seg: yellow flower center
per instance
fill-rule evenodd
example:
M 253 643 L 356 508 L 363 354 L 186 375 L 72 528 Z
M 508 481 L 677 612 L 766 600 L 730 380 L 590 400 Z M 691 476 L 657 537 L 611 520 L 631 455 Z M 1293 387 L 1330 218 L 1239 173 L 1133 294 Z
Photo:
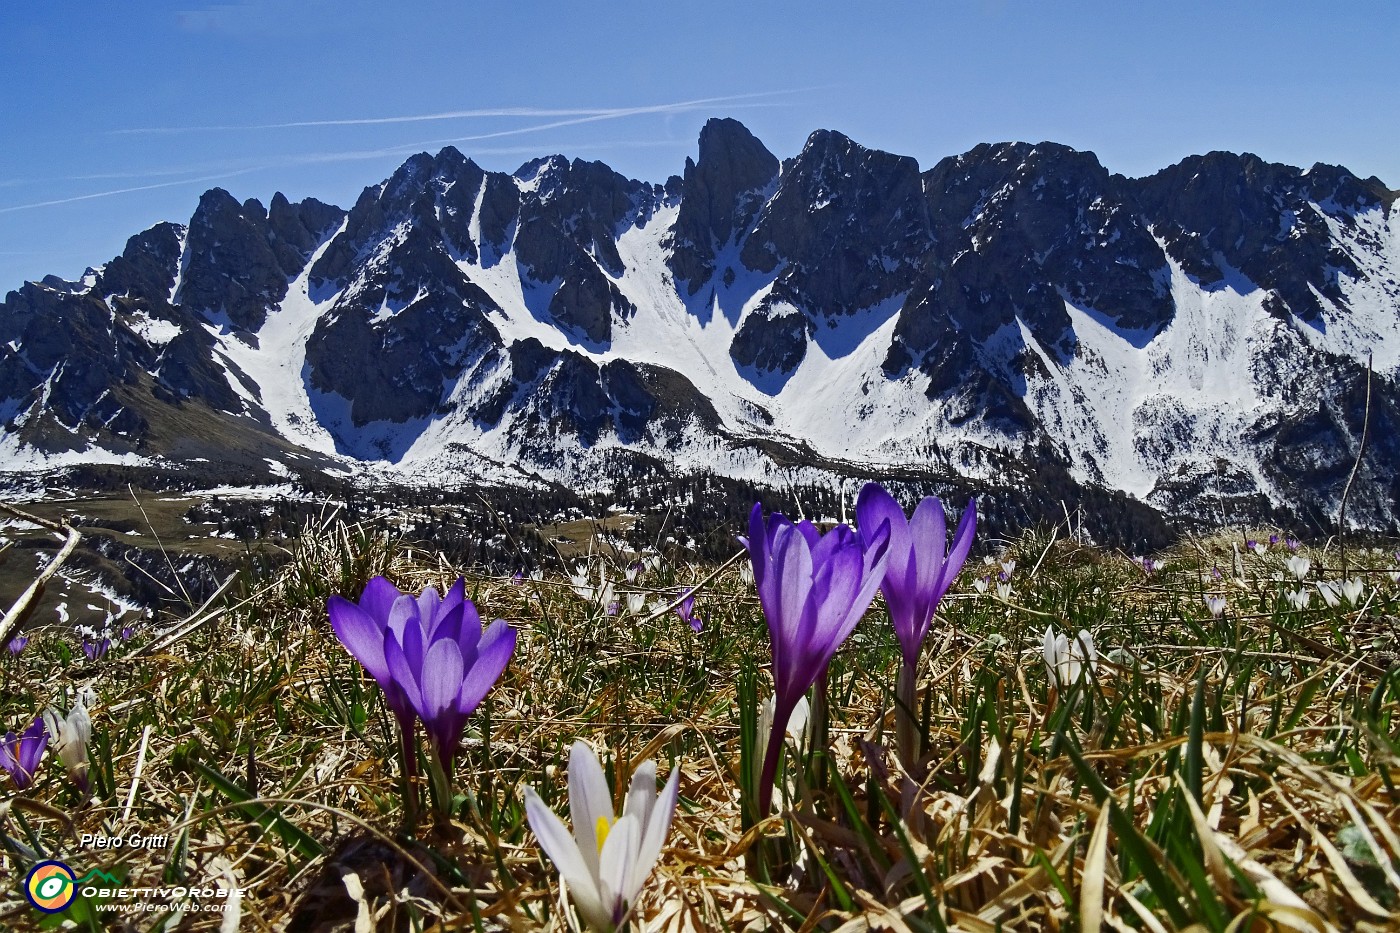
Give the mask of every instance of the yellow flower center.
M 595 831 L 597 848 L 600 855 L 601 855 L 606 839 L 610 831 L 612 822 L 607 816 L 599 816 L 596 822 Z

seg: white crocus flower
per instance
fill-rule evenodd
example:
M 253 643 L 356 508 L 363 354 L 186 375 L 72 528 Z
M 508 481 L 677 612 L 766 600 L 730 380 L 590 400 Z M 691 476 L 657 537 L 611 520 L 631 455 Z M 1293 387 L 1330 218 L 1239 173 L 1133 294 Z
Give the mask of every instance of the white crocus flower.
M 1213 595 L 1204 597 L 1204 602 L 1212 617 L 1217 618 L 1221 617 L 1226 607 L 1226 600 L 1224 596 L 1217 596 Z
M 1003 573 L 1009 577 L 1014 571 L 1016 566 L 1016 561 L 1014 560 L 1000 561 L 1000 567 Z
M 1010 582 L 1001 582 L 996 585 L 996 590 L 998 598 L 1005 602 L 1009 602 L 1012 595 L 1012 588 Z
M 785 728 L 788 737 L 797 748 L 801 749 L 807 737 L 810 713 L 810 704 L 804 695 L 798 702 Z M 770 696 L 761 708 L 757 728 L 757 749 L 766 750 L 770 738 L 776 706 L 776 696 Z
M 1072 643 L 1065 634 L 1056 635 L 1051 627 L 1046 628 L 1043 639 L 1043 657 L 1051 680 L 1056 682 L 1063 688 L 1077 683 L 1086 664 L 1090 671 L 1095 670 L 1097 657 L 1090 633 L 1081 629 Z
M 638 615 L 642 613 L 646 605 L 646 594 L 639 591 L 635 591 L 627 594 L 626 599 L 626 608 L 628 613 L 632 615 Z
M 1358 578 L 1344 580 L 1340 585 L 1340 591 L 1350 605 L 1355 605 L 1360 599 L 1364 590 L 1364 584 L 1362 580 Z
M 1329 608 L 1336 608 L 1339 604 L 1339 595 L 1338 590 L 1335 584 L 1324 582 L 1318 582 L 1316 585 L 1324 601 Z
M 1286 564 L 1289 570 L 1294 576 L 1296 580 L 1301 581 L 1306 577 L 1310 570 L 1311 566 L 1311 562 L 1308 558 L 1298 555 L 1292 555 L 1287 559 Z
M 776 707 L 776 696 L 772 695 L 760 707 L 756 730 L 754 753 L 752 757 L 752 779 L 756 787 L 761 779 L 761 771 L 764 757 L 771 735 Z M 808 735 L 810 716 L 810 704 L 804 695 L 798 702 L 786 726 L 787 739 L 799 752 L 803 749 Z
M 1298 589 L 1287 593 L 1286 597 L 1294 610 L 1301 610 L 1307 608 L 1310 601 L 1310 592 L 1304 589 Z
M 972 582 L 973 588 L 980 594 L 986 594 L 988 587 L 988 577 L 976 577 Z
M 92 723 L 85 701 L 94 701 L 93 695 L 88 691 L 79 693 L 70 712 L 65 718 L 57 709 L 50 708 L 44 712 L 45 727 L 53 740 L 54 747 L 70 777 L 85 794 L 89 788 L 88 771 L 88 747 L 92 734 Z
M 585 563 L 569 578 L 574 592 L 583 600 L 592 601 L 594 591 L 589 579 L 588 567 Z
M 659 856 L 670 827 L 678 797 L 679 768 L 674 768 L 661 794 L 656 794 L 656 763 L 644 762 L 633 774 L 621 817 L 614 814 L 606 777 L 596 755 L 582 740 L 574 742 L 569 759 L 569 804 L 574 829 L 572 834 L 531 788 L 524 789 L 527 818 L 543 850 L 556 865 L 580 916 L 592 931 L 613 931 L 624 921 Z

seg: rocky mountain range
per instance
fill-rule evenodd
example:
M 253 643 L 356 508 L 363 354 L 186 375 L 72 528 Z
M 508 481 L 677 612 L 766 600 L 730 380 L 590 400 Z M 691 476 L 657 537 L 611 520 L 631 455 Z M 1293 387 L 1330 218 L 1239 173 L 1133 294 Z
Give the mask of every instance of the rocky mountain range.
M 888 475 L 988 490 L 1038 484 L 1057 497 L 1132 504 L 1170 518 L 1203 522 L 1275 520 L 1332 528 L 1352 465 L 1360 462 L 1346 512 L 1355 524 L 1392 530 L 1400 517 L 1400 224 L 1391 212 L 1397 192 L 1332 165 L 1302 170 L 1224 151 L 1192 156 L 1143 179 L 1111 174 L 1093 154 L 1050 143 L 987 143 L 922 170 L 914 159 L 866 148 L 835 131 L 815 131 L 800 153 L 781 161 L 736 120 L 713 119 L 701 130 L 697 157 L 662 185 L 628 179 L 601 163 L 548 156 L 508 174 L 485 171 L 453 148 L 414 156 L 345 210 L 313 200 L 239 201 L 221 188 L 204 193 L 187 225 L 163 223 L 132 237 L 121 255 L 75 282 L 49 277 L 11 291 L 0 305 L 0 469 L 23 472 L 88 462 L 216 466 L 233 479 L 332 471 L 432 484 L 455 480 L 589 484 L 626 470 L 706 471 L 777 484 L 800 477 Z

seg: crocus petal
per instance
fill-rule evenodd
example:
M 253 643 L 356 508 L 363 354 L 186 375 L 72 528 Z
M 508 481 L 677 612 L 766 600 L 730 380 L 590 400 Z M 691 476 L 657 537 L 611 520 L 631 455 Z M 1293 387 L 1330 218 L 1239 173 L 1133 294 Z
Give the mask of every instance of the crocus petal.
M 767 572 L 768 550 L 766 532 L 763 520 L 761 503 L 755 503 L 749 518 L 749 534 L 747 538 L 740 537 L 740 541 L 749 550 L 756 588 L 762 593 Z
M 600 853 L 599 882 L 598 886 L 606 906 L 611 901 L 611 923 L 615 925 L 621 922 L 636 895 L 637 891 L 628 887 L 635 874 L 634 867 L 637 862 L 637 852 L 641 830 L 634 816 L 623 816 L 614 823 Z
M 421 715 L 422 699 L 419 672 L 410 665 L 400 644 L 392 636 L 385 639 L 385 655 L 391 678 L 399 692 L 415 711 Z
M 858 530 L 867 548 L 872 542 L 876 531 L 881 524 L 888 523 L 891 529 L 890 558 L 887 575 L 901 582 L 905 581 L 909 572 L 913 555 L 911 529 L 902 509 L 890 493 L 877 483 L 867 483 L 862 489 L 857 499 L 856 510 Z
M 813 596 L 808 605 L 809 613 L 804 614 L 804 624 L 813 627 L 799 636 L 805 661 L 819 667 L 828 661 L 853 628 L 869 603 L 868 598 L 858 612 L 854 611 L 861 585 L 864 566 L 861 544 L 852 537 L 847 546 L 827 556 L 815 570 L 812 590 Z M 875 587 L 869 592 L 872 599 Z
M 483 626 L 479 613 L 473 602 L 464 598 L 464 583 L 459 579 L 460 586 L 454 586 L 444 603 L 448 608 L 449 613 L 454 612 L 453 605 L 456 596 L 461 595 L 461 613 L 455 629 L 455 637 L 470 668 L 480 648 Z
M 654 761 L 643 762 L 633 773 L 623 808 L 623 815 L 630 815 L 636 818 L 639 826 L 645 827 L 656 800 L 656 765 Z
M 596 830 L 598 820 L 603 817 L 610 826 L 614 818 L 612 800 L 601 764 L 592 749 L 580 739 L 571 748 L 568 770 L 570 811 L 579 850 L 592 876 L 597 877 L 599 870 L 599 849 Z
M 632 875 L 627 882 L 627 900 L 631 903 L 652 871 L 669 832 L 678 800 L 678 789 L 680 770 L 678 766 L 673 768 L 665 787 L 650 807 L 646 818 L 638 823 L 642 828 Z M 652 770 L 652 787 L 654 787 L 654 764 Z M 651 797 L 651 791 L 648 787 L 647 798 Z
M 490 689 L 497 681 L 512 657 L 517 635 L 516 630 L 508 625 L 503 619 L 496 619 L 480 637 L 476 655 L 472 660 L 459 687 L 456 708 L 464 716 L 471 714 Z
M 383 576 L 376 576 L 369 581 L 359 600 L 359 608 L 383 627 L 387 622 L 394 603 L 403 594 Z
M 976 499 L 970 499 L 967 507 L 964 511 L 954 534 L 953 543 L 948 553 L 938 583 L 938 600 L 946 593 L 964 565 L 974 540 L 976 528 Z
M 918 553 L 918 573 L 914 584 L 920 594 L 926 598 L 937 587 L 944 564 L 946 541 L 946 517 L 943 505 L 937 497 L 926 497 L 917 505 L 909 523 L 915 549 Z M 928 609 L 931 615 L 931 605 Z
M 833 652 L 854 628 L 869 607 L 885 575 L 889 550 L 889 528 L 885 524 L 878 528 L 874 537 L 869 545 L 861 548 L 864 568 L 862 574 L 860 587 L 853 597 L 842 625 L 843 633 L 832 648 Z
M 458 642 L 465 662 L 470 667 L 470 657 L 474 654 L 475 642 L 480 633 L 479 617 L 475 620 L 477 624 L 474 630 L 467 626 L 466 609 L 469 604 L 465 599 L 465 582 L 460 578 L 438 602 L 430 616 L 425 616 L 425 630 L 429 642 L 442 638 L 450 638 Z
M 769 599 L 765 602 L 760 594 L 774 647 L 773 672 L 775 680 L 786 685 L 801 677 L 799 651 L 801 647 L 799 641 L 803 617 L 813 587 L 811 554 L 806 540 L 794 529 L 789 526 L 775 543 L 771 576 L 768 582 Z
M 385 625 L 378 622 L 361 607 L 338 596 L 332 596 L 328 601 L 328 611 L 332 626 L 337 637 L 351 655 L 358 661 L 381 687 L 390 680 L 384 654 Z
M 455 642 L 441 639 L 431 645 L 425 656 L 421 677 L 422 704 L 419 708 L 419 713 L 430 728 L 448 709 L 455 709 L 465 672 L 459 648 Z
M 47 713 L 36 717 L 20 737 L 9 731 L 0 742 L 0 767 L 8 773 L 17 789 L 24 790 L 32 783 L 44 751 L 49 742 L 50 734 L 46 724 Z M 84 759 L 82 772 L 86 773 L 86 759 Z
M 439 607 L 442 601 L 435 587 L 429 585 L 415 600 L 418 607 L 418 614 L 426 629 L 439 614 Z
M 583 857 L 581 848 L 560 819 L 549 809 L 532 789 L 527 787 L 524 791 L 527 819 L 543 850 L 552 860 L 570 891 L 576 908 L 587 924 L 598 929 L 608 929 L 611 922 L 611 910 L 604 907 L 596 879 L 596 870 L 590 868 Z M 593 852 L 596 865 L 597 854 L 595 845 Z
M 386 623 L 387 627 L 399 641 L 401 645 L 405 644 L 406 631 L 411 627 L 418 627 L 420 641 L 422 634 L 422 626 L 417 601 L 410 595 L 404 594 L 397 598 L 391 606 Z M 421 663 L 421 658 L 414 659 Z
M 5 734 L 4 738 L 0 742 L 0 767 L 13 776 L 18 769 L 18 762 L 12 753 L 12 749 L 16 748 L 17 740 L 15 733 L 11 731 Z
M 1092 668 L 1096 662 L 1097 654 L 1091 635 L 1087 630 L 1081 629 L 1076 637 L 1075 649 L 1074 654 Z

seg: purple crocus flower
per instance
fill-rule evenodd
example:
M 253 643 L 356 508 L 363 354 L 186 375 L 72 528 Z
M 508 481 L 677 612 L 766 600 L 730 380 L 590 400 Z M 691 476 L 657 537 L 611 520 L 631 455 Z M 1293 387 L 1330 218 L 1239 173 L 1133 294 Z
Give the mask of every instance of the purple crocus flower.
M 82 644 L 82 651 L 89 661 L 103 658 L 109 652 L 111 645 L 111 640 L 108 636 L 98 640 L 92 640 L 85 637 Z
M 856 512 L 860 534 L 867 547 L 871 546 L 882 524 L 889 524 L 888 562 L 881 585 L 900 646 L 905 666 L 915 667 L 938 605 L 962 568 L 972 545 L 976 523 L 975 500 L 971 500 L 960 518 L 951 547 L 946 553 L 946 515 L 942 504 L 937 497 L 923 498 L 909 519 L 890 493 L 877 483 L 866 483 L 857 499 Z M 999 576 L 1004 583 L 1010 576 L 1003 571 Z
M 789 717 L 808 689 L 821 677 L 838 648 L 856 627 L 884 578 L 891 534 L 887 522 L 874 529 L 867 546 L 848 526 L 840 525 L 823 535 L 806 519 L 795 524 L 777 512 L 764 524 L 761 505 L 756 503 L 750 516 L 748 537 L 739 539 L 749 552 L 761 605 L 770 631 L 775 687 L 775 711 L 759 785 L 759 812 L 766 815 L 771 805 L 773 784 Z
M 7 647 L 9 652 L 13 655 L 17 655 L 22 652 L 29 642 L 29 636 L 21 635 L 11 639 Z
M 7 733 L 0 742 L 0 766 L 9 774 L 17 789 L 23 790 L 31 784 L 49 740 L 43 717 L 39 715 L 20 738 L 12 732 Z
M 694 587 L 684 589 L 681 595 L 684 597 L 679 605 L 674 609 L 680 618 L 690 626 L 694 632 L 699 633 L 703 627 L 703 618 L 694 613 Z
M 465 597 L 465 582 L 460 577 L 444 597 L 430 586 L 418 597 L 403 594 L 382 576 L 369 582 L 358 604 L 333 595 L 327 607 L 337 637 L 383 689 L 387 701 L 404 730 L 406 763 L 412 759 L 409 741 L 415 715 L 422 721 L 434 752 L 445 773 L 450 773 L 459 738 L 470 715 L 503 671 L 513 652 L 516 634 L 501 618 L 484 630 L 475 605 Z
M 523 571 L 517 570 L 510 579 L 511 585 L 520 585 L 523 583 L 524 577 Z
M 867 546 L 873 545 L 875 536 L 887 525 L 889 538 L 888 561 L 881 586 L 904 660 L 896 689 L 901 709 L 896 714 L 897 736 L 901 757 L 910 768 L 918 757 L 918 744 L 913 717 L 919 655 L 938 605 L 965 563 L 975 535 L 976 519 L 975 500 L 970 500 L 961 517 L 946 555 L 946 514 L 938 497 L 926 497 L 917 505 L 910 519 L 889 492 L 875 482 L 864 486 L 855 504 L 860 533 Z M 1005 584 L 1011 576 L 1006 564 L 998 577 Z

